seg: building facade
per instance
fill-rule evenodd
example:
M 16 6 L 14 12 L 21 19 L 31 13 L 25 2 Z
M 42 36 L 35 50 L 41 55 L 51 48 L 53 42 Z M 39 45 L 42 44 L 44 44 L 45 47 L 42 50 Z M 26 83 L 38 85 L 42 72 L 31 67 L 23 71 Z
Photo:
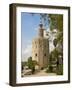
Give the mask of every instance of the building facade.
M 40 69 L 47 67 L 49 62 L 49 43 L 48 38 L 45 38 L 44 35 L 44 29 L 42 24 L 38 25 L 40 26 L 39 29 L 39 33 L 38 37 L 33 39 L 32 44 L 32 60 L 36 60 L 39 66 L 39 70 Z

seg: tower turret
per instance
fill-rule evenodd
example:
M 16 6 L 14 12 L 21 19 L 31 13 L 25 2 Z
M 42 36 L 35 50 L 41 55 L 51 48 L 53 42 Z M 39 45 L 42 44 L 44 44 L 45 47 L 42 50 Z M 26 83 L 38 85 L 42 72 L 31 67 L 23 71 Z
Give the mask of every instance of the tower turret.
M 39 37 L 43 37 L 44 35 L 44 31 L 43 24 L 39 24 Z

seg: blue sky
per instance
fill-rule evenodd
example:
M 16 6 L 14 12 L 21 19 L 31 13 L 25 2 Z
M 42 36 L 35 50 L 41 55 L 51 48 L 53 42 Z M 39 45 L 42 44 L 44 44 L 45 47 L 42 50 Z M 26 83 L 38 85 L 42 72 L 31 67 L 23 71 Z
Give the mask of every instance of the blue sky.
M 40 14 L 35 14 L 33 15 L 29 13 L 26 13 L 22 12 L 21 15 L 21 44 L 22 48 L 21 46 L 22 50 L 22 60 L 26 60 L 30 55 L 31 57 L 31 51 L 32 43 L 32 39 L 37 36 L 37 31 L 39 27 L 40 19 Z
M 22 42 L 25 40 L 32 40 L 32 39 L 37 33 L 36 29 L 38 26 L 40 22 L 40 15 L 38 14 L 36 14 L 32 16 L 32 14 L 22 12 L 21 15 L 21 26 L 22 38 Z

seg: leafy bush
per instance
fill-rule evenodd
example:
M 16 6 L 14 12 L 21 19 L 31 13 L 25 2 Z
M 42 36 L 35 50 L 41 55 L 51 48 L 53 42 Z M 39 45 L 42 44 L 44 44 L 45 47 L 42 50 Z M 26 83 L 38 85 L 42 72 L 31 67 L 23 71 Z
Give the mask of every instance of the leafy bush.
M 49 71 L 48 67 L 45 72 L 48 73 Z
M 29 56 L 27 64 L 28 68 L 32 70 L 32 75 L 35 71 L 35 65 L 39 64 L 34 60 L 33 61 L 31 56 L 30 58 Z
M 57 68 L 56 74 L 59 75 L 63 75 L 63 64 L 60 64 Z
M 53 71 L 53 67 L 50 65 L 49 65 L 46 70 L 45 72 L 47 73 L 51 73 Z
M 49 68 L 49 72 L 52 72 L 53 70 L 53 68 L 50 64 Z

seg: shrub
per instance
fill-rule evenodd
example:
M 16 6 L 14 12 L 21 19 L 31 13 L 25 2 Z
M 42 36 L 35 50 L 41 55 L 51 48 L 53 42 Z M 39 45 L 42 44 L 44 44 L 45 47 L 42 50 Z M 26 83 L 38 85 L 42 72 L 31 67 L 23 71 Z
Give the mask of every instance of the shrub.
M 63 75 L 63 64 L 59 64 L 61 65 L 58 65 L 56 73 L 58 75 Z

